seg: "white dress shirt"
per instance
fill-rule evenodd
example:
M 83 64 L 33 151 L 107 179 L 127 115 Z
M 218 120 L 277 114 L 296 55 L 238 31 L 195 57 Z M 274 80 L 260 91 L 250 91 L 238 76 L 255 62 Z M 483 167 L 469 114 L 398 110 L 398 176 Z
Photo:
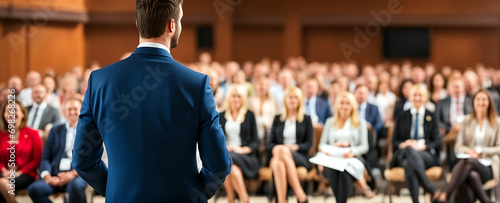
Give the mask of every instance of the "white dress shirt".
M 465 99 L 465 95 L 464 97 L 463 95 L 458 98 L 458 103 L 457 102 L 457 98 L 453 97 L 451 97 L 450 112 L 450 121 L 451 125 L 456 125 L 454 124 L 461 123 L 464 119 L 464 115 L 465 115 L 464 111 Z
M 241 145 L 241 139 L 240 134 L 241 128 L 241 124 L 238 120 L 238 118 L 236 121 L 231 118 L 231 117 L 226 120 L 225 129 L 226 137 L 228 146 L 235 146 L 240 147 Z
M 63 159 L 66 158 L 72 159 L 72 154 L 74 145 L 74 141 L 76 134 L 76 126 L 72 127 L 70 127 L 69 123 L 66 122 L 65 126 L 66 128 L 66 137 L 65 148 L 64 153 L 67 155 L 63 156 Z M 40 177 L 43 179 L 45 176 L 50 174 L 50 172 L 46 170 L 42 172 L 41 171 Z
M 285 122 L 283 133 L 284 140 L 283 144 L 287 145 L 291 145 L 296 144 L 297 140 L 296 139 L 296 120 L 294 119 L 286 119 Z
M 358 113 L 360 118 L 366 119 L 365 115 L 366 113 L 367 102 L 362 103 L 359 107 L 359 111 Z
M 316 106 L 317 96 L 314 96 L 309 99 L 310 100 L 305 99 L 304 103 L 306 104 L 306 114 L 310 116 L 312 121 L 312 123 L 316 123 L 320 120 L 319 119 L 316 112 Z
M 19 100 L 25 107 L 30 106 L 34 103 L 32 99 L 32 90 L 31 86 L 20 91 L 19 95 L 17 96 L 17 100 Z
M 28 114 L 28 126 L 34 129 L 38 129 L 41 121 L 42 117 L 44 111 L 47 106 L 47 104 L 45 101 L 40 104 L 34 103 Z M 36 113 L 36 118 L 34 118 L 35 114 Z M 39 111 L 37 112 L 36 112 L 37 110 Z M 36 120 L 33 120 L 34 119 Z
M 162 44 L 153 42 L 143 42 L 139 44 L 137 48 L 143 47 L 147 47 L 158 48 L 163 49 L 170 53 L 170 52 L 169 48 Z
M 410 139 L 414 139 L 415 119 L 416 118 L 415 114 L 418 112 L 418 139 L 424 139 L 424 123 L 425 111 L 425 107 L 420 107 L 417 112 L 417 110 L 413 107 L 411 107 L 412 121 L 412 123 L 410 133 Z

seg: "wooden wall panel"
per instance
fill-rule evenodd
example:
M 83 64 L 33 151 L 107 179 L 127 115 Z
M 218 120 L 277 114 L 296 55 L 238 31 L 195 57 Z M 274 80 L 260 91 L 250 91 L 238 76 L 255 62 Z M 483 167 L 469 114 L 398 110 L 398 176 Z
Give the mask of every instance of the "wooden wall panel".
M 479 62 L 496 67 L 500 66 L 498 56 L 500 55 L 499 44 L 499 39 L 500 34 L 496 28 L 471 29 L 463 28 L 434 28 L 432 36 L 432 47 L 431 52 L 432 60 L 438 65 L 450 65 L 450 66 L 462 69 L 468 67 L 472 67 Z
M 119 60 L 124 53 L 129 52 L 133 52 L 137 46 L 139 41 L 139 35 L 135 25 L 88 25 L 85 30 L 86 36 L 86 44 L 87 62 L 97 61 L 102 67 L 113 63 Z
M 27 38 L 27 29 L 25 25 L 21 22 L 17 21 L 2 21 L 2 27 L 0 39 L 0 44 L 3 44 L 0 47 L 0 68 L 1 72 L 0 77 L 0 82 L 6 82 L 9 77 L 15 75 L 19 76 L 23 78 L 27 71 Z
M 256 62 L 260 61 L 264 57 L 269 57 L 273 59 L 283 60 L 282 50 L 283 44 L 283 38 L 282 40 L 283 31 L 281 27 L 257 27 L 247 26 L 243 27 L 237 26 L 239 27 L 235 27 L 234 34 L 234 43 L 233 47 L 234 51 L 234 60 L 239 62 L 243 62 L 249 60 Z
M 46 26 L 38 27 L 30 27 L 30 32 L 33 32 L 33 37 L 30 38 L 29 47 L 29 69 L 38 71 L 43 74 L 48 68 L 52 68 L 58 73 L 65 73 L 73 66 L 82 66 L 86 65 L 84 60 L 85 56 L 84 29 L 83 24 L 63 23 L 51 23 Z

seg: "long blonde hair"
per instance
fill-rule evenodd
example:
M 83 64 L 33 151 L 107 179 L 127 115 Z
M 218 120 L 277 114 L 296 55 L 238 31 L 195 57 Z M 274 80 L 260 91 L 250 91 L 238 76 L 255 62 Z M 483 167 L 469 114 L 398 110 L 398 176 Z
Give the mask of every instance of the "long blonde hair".
M 230 101 L 230 99 L 233 94 L 237 94 L 240 96 L 242 104 L 239 110 L 237 120 L 241 123 L 243 123 L 245 119 L 245 115 L 248 111 L 247 106 L 247 96 L 248 91 L 246 86 L 244 85 L 240 85 L 235 84 L 231 85 L 228 91 L 224 104 L 223 109 L 225 109 L 225 113 L 224 118 L 225 116 L 226 120 L 231 118 L 232 114 L 232 109 Z
M 286 89 L 284 95 L 283 104 L 283 108 L 282 112 L 283 112 L 280 117 L 280 119 L 283 123 L 287 118 L 288 114 L 286 105 L 287 101 L 287 98 L 292 95 L 294 95 L 298 98 L 299 104 L 298 108 L 296 112 L 296 118 L 298 122 L 302 122 L 304 118 L 305 111 L 304 102 L 304 97 L 301 89 L 293 86 Z
M 334 118 L 333 126 L 336 127 L 340 125 L 339 121 L 340 119 L 340 115 L 338 110 L 340 105 L 340 103 L 343 98 L 347 98 L 352 108 L 351 115 L 350 114 L 351 126 L 352 126 L 356 128 L 359 127 L 360 123 L 360 119 L 358 111 L 358 106 L 357 101 L 353 94 L 345 91 L 340 93 L 336 96 L 335 105 L 336 112 L 335 110 L 334 115 L 333 120 Z

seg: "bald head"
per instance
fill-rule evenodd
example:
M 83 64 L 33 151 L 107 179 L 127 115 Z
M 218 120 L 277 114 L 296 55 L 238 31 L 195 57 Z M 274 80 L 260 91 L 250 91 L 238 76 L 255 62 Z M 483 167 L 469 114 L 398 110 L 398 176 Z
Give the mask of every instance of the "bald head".
M 36 85 L 40 84 L 41 82 L 41 74 L 36 71 L 29 71 L 26 76 L 26 80 L 27 86 L 32 88 Z

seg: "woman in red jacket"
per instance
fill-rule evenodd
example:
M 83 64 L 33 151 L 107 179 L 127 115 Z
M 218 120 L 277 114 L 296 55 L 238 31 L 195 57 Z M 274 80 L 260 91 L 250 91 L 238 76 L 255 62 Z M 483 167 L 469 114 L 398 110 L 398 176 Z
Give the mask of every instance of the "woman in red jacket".
M 40 164 L 42 151 L 42 146 L 40 137 L 37 131 L 27 127 L 28 114 L 26 109 L 19 101 L 15 101 L 15 105 L 11 102 L 2 105 L 1 109 L 2 121 L 2 129 L 0 133 L 0 168 L 1 172 L 0 177 L 0 192 L 6 203 L 15 202 L 13 193 L 14 195 L 15 190 L 24 189 L 37 179 L 37 170 Z

